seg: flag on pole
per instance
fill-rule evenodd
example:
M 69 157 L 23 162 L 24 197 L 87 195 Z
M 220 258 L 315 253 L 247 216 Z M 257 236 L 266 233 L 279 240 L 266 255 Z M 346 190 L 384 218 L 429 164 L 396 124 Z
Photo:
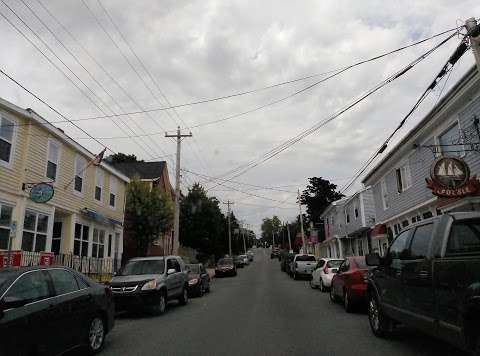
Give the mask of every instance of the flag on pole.
M 99 166 L 103 159 L 104 155 L 106 151 L 106 147 L 97 155 L 96 155 L 94 159 L 88 164 L 88 166 L 92 164 L 95 166 Z

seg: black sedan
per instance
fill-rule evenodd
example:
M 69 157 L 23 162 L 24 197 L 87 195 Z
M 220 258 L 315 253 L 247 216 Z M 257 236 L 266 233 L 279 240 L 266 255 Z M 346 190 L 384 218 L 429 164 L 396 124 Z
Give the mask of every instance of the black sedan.
M 191 296 L 197 296 L 201 297 L 206 292 L 210 292 L 210 278 L 203 264 L 187 264 L 186 267 L 189 271 L 188 278 L 188 291 Z
M 233 258 L 221 258 L 217 263 L 217 265 L 215 271 L 215 275 L 216 277 L 227 276 L 235 276 L 237 275 L 237 271 Z
M 26 267 L 0 269 L 0 333 L 1 337 L 0 350 L 0 355 L 57 355 L 76 348 L 84 348 L 90 354 L 96 353 L 102 348 L 107 334 L 114 326 L 114 305 L 111 290 L 107 287 L 103 286 L 68 268 L 52 266 L 48 267 Z M 18 337 L 22 335 L 27 337 Z

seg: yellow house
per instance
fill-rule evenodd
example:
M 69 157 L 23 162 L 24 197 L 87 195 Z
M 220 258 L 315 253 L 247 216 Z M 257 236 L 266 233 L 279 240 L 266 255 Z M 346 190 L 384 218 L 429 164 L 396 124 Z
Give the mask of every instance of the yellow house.
M 87 166 L 96 156 L 30 109 L 23 109 L 0 98 L 0 250 L 6 250 L 11 240 L 11 250 L 22 250 L 26 256 L 43 251 L 54 252 L 57 264 L 57 256 L 81 256 L 76 259 L 81 261 L 87 258 L 120 260 L 123 248 L 123 226 L 126 186 L 129 182 L 129 178 L 104 162 L 97 166 L 93 165 Z M 42 195 L 32 193 L 40 187 L 47 188 L 39 191 L 47 196 L 52 190 L 46 184 L 34 187 L 42 181 L 53 187 L 53 197 L 42 204 Z

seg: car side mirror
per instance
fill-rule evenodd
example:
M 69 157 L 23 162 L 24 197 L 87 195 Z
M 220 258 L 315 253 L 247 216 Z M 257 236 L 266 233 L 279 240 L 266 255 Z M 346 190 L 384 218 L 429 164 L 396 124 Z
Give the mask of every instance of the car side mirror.
M 365 261 L 368 267 L 369 266 L 378 266 L 381 264 L 382 260 L 378 253 L 374 253 L 370 254 L 367 254 L 365 257 Z
M 176 270 L 172 268 L 167 270 L 167 275 L 170 275 L 176 272 Z
M 28 303 L 28 300 L 16 298 L 14 297 L 10 297 L 6 296 L 0 303 L 0 311 L 3 313 L 4 310 L 12 309 L 21 307 Z

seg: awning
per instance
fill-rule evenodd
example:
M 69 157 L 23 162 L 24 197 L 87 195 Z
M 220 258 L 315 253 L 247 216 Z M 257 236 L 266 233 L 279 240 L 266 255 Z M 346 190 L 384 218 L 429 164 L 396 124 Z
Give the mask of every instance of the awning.
M 122 222 L 112 218 L 107 217 L 93 210 L 86 208 L 84 208 L 80 210 L 81 214 L 97 221 L 104 224 L 109 224 L 123 226 Z
M 372 239 L 380 239 L 386 237 L 387 237 L 387 226 L 384 224 L 377 224 L 373 227 L 371 235 Z

